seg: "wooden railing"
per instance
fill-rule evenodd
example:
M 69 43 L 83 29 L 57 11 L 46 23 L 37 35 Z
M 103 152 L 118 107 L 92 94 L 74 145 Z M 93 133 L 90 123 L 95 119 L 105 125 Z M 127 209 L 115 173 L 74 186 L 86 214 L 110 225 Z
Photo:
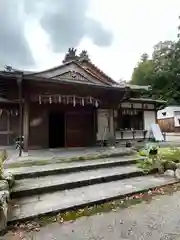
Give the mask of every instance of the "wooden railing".
M 119 140 L 126 140 L 130 139 L 128 140 L 133 139 L 131 140 L 140 139 L 146 139 L 147 135 L 147 130 L 117 130 L 116 133 L 116 139 Z

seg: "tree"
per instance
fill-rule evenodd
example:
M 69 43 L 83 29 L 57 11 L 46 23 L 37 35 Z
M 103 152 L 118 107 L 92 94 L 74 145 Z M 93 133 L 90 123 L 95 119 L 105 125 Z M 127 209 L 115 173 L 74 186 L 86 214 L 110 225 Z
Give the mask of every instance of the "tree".
M 131 84 L 144 85 L 151 85 L 152 91 L 147 93 L 153 98 L 166 100 L 167 104 L 180 104 L 180 34 L 178 34 L 178 38 L 176 41 L 172 41 L 168 40 L 163 42 L 161 41 L 154 46 L 154 50 L 150 59 L 145 52 L 141 57 L 140 61 L 137 66 L 134 70 L 132 76 Z M 180 27 L 177 28 L 180 30 Z
M 154 50 L 152 54 L 152 59 L 154 64 L 155 70 L 154 68 L 155 72 L 165 72 L 169 71 L 169 66 L 172 56 L 172 54 L 176 46 L 176 43 L 171 41 L 163 41 L 165 42 L 161 42 L 157 43 L 154 47 Z
M 148 59 L 148 56 L 145 52 L 141 57 L 141 59 L 136 68 L 135 67 L 132 76 L 131 84 L 140 85 L 149 85 L 152 83 L 153 65 L 153 61 Z
M 143 53 L 141 57 L 141 61 L 144 62 L 148 60 L 149 59 L 149 55 L 147 53 Z
M 151 59 L 147 59 L 147 57 L 143 54 L 140 61 L 137 66 L 134 70 L 132 76 L 131 84 L 144 85 L 151 85 L 152 91 L 149 93 L 152 98 L 167 100 L 167 104 L 180 104 L 180 40 L 179 38 L 176 42 L 170 41 L 159 42 L 159 43 L 155 45 L 153 53 Z
M 164 42 L 155 46 L 155 49 L 152 56 L 153 57 L 154 67 L 154 79 L 152 85 L 152 87 L 156 93 L 157 97 L 159 95 L 162 99 L 167 100 L 167 104 L 180 104 L 180 40 L 179 40 L 175 42 L 169 41 Z

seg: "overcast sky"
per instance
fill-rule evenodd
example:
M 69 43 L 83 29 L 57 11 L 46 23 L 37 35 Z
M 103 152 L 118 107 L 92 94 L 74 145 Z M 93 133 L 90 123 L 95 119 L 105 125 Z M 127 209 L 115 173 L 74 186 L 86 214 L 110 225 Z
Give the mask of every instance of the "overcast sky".
M 17 68 L 40 70 L 56 66 L 61 64 L 65 53 L 69 47 L 75 47 L 79 50 L 86 49 L 89 53 L 91 60 L 104 71 L 116 80 L 122 79 L 129 80 L 133 70 L 142 53 L 146 52 L 151 55 L 154 46 L 157 42 L 167 40 L 175 40 L 177 35 L 177 27 L 180 23 L 178 17 L 180 14 L 180 0 L 0 0 L 0 66 L 3 67 L 5 63 Z

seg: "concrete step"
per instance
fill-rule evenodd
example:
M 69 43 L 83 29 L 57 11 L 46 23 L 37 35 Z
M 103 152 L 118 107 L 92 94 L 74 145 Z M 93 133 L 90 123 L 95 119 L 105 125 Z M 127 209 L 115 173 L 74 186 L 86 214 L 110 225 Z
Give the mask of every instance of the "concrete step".
M 43 176 L 34 178 L 30 178 L 18 180 L 16 180 L 15 185 L 12 190 L 11 195 L 12 198 L 15 198 L 29 196 L 37 194 L 46 193 L 59 190 L 72 189 L 78 187 L 90 185 L 105 182 L 114 181 L 127 178 L 144 175 L 143 171 L 136 166 L 132 164 L 128 166 L 120 166 L 105 168 L 100 168 L 92 170 L 75 172 L 71 173 L 63 174 L 59 174 L 48 176 Z
M 106 183 L 102 183 L 89 186 L 86 186 L 68 190 L 60 191 L 56 191 L 52 193 L 36 195 L 18 199 L 14 199 L 12 207 L 8 219 L 9 223 L 18 221 L 27 220 L 31 219 L 35 217 L 47 214 L 53 214 L 67 210 L 74 209 L 78 208 L 92 205 L 92 204 L 105 202 L 105 201 L 114 199 L 124 197 L 131 194 L 140 192 L 145 191 L 152 188 L 159 187 L 176 182 L 177 180 L 173 178 L 169 177 L 158 177 L 150 175 L 146 175 L 148 176 L 143 176 L 120 180 Z
M 52 162 L 57 163 L 68 161 L 72 161 L 98 159 L 112 157 L 118 157 L 131 156 L 137 153 L 133 149 L 120 146 L 118 147 L 94 147 L 86 148 L 86 147 L 62 149 L 56 148 L 58 149 L 29 150 L 28 153 L 20 157 L 17 156 L 17 151 L 13 150 L 14 149 L 8 150 L 8 157 L 7 161 L 5 161 L 4 165 L 6 168 L 10 167 L 14 167 L 17 163 L 18 167 L 20 165 L 26 166 L 37 165 L 41 165 L 41 162 L 48 164 L 51 164 Z
M 31 178 L 43 176 L 48 176 L 63 173 L 67 173 L 76 172 L 95 169 L 102 168 L 104 168 L 116 166 L 123 166 L 136 163 L 137 159 L 141 159 L 143 160 L 144 158 L 138 158 L 134 157 L 130 156 L 132 157 L 117 157 L 100 159 L 96 160 L 80 161 L 68 162 L 64 163 L 52 164 L 43 165 L 27 167 L 22 167 L 5 169 L 6 172 L 10 172 L 14 175 L 16 180 L 27 178 Z

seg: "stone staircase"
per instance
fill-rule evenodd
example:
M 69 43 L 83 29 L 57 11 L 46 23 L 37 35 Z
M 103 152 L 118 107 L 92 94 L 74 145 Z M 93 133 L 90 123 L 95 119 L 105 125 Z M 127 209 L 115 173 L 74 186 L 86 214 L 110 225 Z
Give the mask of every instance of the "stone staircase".
M 139 169 L 135 165 L 137 159 L 129 156 L 130 157 L 111 157 L 104 159 L 93 160 L 54 164 L 39 166 L 12 168 L 11 171 L 15 176 L 16 181 L 11 193 L 12 203 L 10 210 L 8 219 L 9 223 L 31 219 L 35 217 L 47 214 L 51 214 L 63 211 L 103 202 L 109 200 L 157 187 L 172 183 L 176 181 L 174 178 L 168 177 L 159 177 L 152 175 L 146 175 Z

